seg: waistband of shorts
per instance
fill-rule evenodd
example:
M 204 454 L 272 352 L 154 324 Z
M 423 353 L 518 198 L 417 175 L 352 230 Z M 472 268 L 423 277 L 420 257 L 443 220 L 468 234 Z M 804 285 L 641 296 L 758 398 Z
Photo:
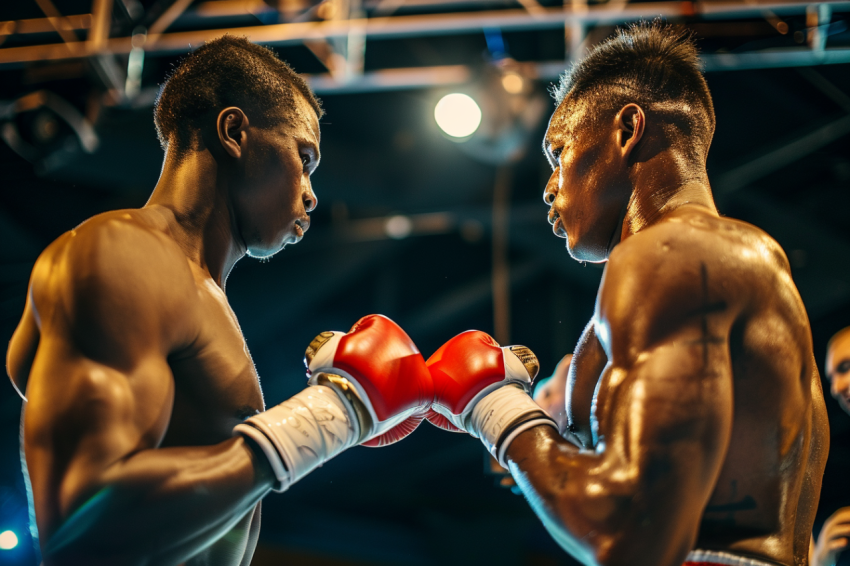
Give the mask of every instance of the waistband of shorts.
M 763 560 L 759 560 L 734 554 L 729 552 L 719 551 L 697 550 L 693 550 L 688 555 L 684 566 L 781 566 L 776 563 Z

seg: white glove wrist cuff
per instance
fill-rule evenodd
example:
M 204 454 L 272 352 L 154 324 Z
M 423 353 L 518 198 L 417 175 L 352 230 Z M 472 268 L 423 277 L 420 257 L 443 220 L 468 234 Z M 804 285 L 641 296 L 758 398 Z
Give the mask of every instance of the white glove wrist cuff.
M 331 458 L 356 443 L 360 435 L 360 424 L 347 403 L 332 388 L 324 386 L 311 386 L 284 402 L 234 427 L 234 432 L 252 438 L 260 447 L 268 458 L 278 480 L 275 491 L 283 491 Z
M 503 467 L 508 468 L 503 458 L 511 442 L 522 432 L 536 426 L 545 424 L 557 429 L 557 425 L 531 398 L 520 385 L 510 384 L 493 391 L 477 403 L 472 412 L 466 430 L 480 438 L 485 447 L 499 462 Z

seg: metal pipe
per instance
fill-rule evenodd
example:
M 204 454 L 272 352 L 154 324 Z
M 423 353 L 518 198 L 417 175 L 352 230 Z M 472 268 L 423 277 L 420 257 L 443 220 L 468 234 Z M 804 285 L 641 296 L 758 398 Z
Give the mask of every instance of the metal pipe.
M 256 43 L 276 45 L 299 44 L 306 40 L 347 37 L 352 28 L 361 28 L 366 38 L 383 38 L 456 34 L 474 32 L 487 27 L 495 27 L 505 30 L 529 30 L 561 27 L 567 23 L 576 21 L 591 25 L 623 23 L 655 17 L 675 18 L 695 13 L 706 19 L 719 19 L 757 17 L 766 9 L 778 14 L 804 13 L 811 2 L 749 2 L 745 4 L 731 4 L 727 2 L 708 1 L 695 4 L 676 2 L 654 2 L 625 5 L 598 5 L 581 12 L 565 11 L 562 7 L 548 8 L 533 16 L 524 9 L 461 13 L 365 18 L 333 21 L 293 23 L 236 28 L 165 33 L 158 36 L 155 43 L 146 45 L 146 53 L 180 53 L 227 33 L 246 36 Z M 85 42 L 71 42 L 64 45 L 56 44 L 0 49 L 0 65 L 34 61 L 64 59 L 89 55 Z M 116 38 L 108 41 L 107 50 L 113 53 L 128 54 L 132 48 L 130 38 Z M 850 1 L 829 2 L 832 11 L 850 10 Z

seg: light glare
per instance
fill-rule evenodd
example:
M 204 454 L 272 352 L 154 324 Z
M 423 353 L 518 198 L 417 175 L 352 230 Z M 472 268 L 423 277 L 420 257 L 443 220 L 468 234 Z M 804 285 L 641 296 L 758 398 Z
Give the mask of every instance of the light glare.
M 388 219 L 385 225 L 386 234 L 391 238 L 396 239 L 404 239 L 411 234 L 413 226 L 412 222 L 408 217 L 401 215 L 397 215 Z
M 434 113 L 435 119 L 439 127 L 447 134 L 453 137 L 460 138 L 468 137 L 476 131 L 480 125 L 482 116 L 480 108 L 474 100 L 466 94 L 454 93 L 445 96 L 437 103 Z
M 0 534 L 0 549 L 5 550 L 10 550 L 16 547 L 18 543 L 18 539 L 15 533 L 10 530 L 6 530 Z
M 502 83 L 503 87 L 508 93 L 515 94 L 521 93 L 524 87 L 524 82 L 522 77 L 515 73 L 508 73 L 502 77 Z

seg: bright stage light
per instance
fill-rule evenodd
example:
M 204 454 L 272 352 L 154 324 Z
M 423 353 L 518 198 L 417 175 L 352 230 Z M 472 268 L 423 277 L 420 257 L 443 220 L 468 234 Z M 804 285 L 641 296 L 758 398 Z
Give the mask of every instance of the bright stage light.
M 6 530 L 0 534 L 0 549 L 5 550 L 10 550 L 14 548 L 18 545 L 18 538 L 14 532 L 10 530 Z
M 454 93 L 445 96 L 437 103 L 434 113 L 435 119 L 439 127 L 447 134 L 453 137 L 460 138 L 468 137 L 476 131 L 480 125 L 482 116 L 480 108 L 474 100 L 466 94 Z

